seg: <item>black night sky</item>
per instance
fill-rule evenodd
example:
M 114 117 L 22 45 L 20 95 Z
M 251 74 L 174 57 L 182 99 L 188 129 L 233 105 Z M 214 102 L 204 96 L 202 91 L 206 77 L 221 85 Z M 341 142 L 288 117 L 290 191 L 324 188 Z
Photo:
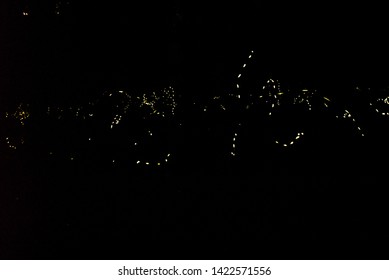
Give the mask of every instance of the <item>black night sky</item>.
M 378 248 L 386 248 L 388 233 L 384 230 L 386 217 L 389 99 L 387 17 L 384 4 L 364 3 L 341 4 L 336 1 L 287 2 L 240 1 L 220 3 L 205 1 L 142 1 L 2 0 L 0 6 L 0 259 L 225 259 L 321 259 L 374 259 L 382 256 L 373 253 Z

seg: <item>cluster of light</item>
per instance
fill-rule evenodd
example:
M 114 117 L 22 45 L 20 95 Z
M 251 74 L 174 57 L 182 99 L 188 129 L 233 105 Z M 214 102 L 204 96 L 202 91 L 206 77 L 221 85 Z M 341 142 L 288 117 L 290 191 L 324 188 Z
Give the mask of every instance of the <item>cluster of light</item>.
M 236 142 L 237 140 L 239 127 L 241 127 L 241 123 L 240 122 L 236 125 L 238 126 L 235 130 L 232 140 L 232 149 L 230 153 L 230 154 L 232 157 L 236 157 L 237 155 L 237 146 Z
M 168 89 L 164 89 L 163 91 L 166 96 L 166 98 L 169 102 L 169 104 L 171 108 L 171 112 L 173 116 L 174 116 L 177 105 L 175 98 L 175 92 L 173 88 L 174 87 L 169 86 Z
M 61 1 L 58 1 L 55 6 L 55 13 L 56 15 L 60 15 L 61 9 Z
M 303 132 L 299 132 L 299 134 L 298 132 L 294 139 L 286 143 L 284 142 L 282 143 L 281 141 L 277 140 L 275 140 L 275 143 L 278 145 L 282 145 L 280 146 L 286 147 L 294 145 L 304 134 Z
M 81 108 L 79 106 L 76 110 L 75 115 L 77 117 L 81 116 L 80 115 Z
M 13 115 L 14 118 L 18 120 L 19 120 L 20 124 L 24 126 L 24 121 L 28 119 L 30 117 L 30 113 L 25 109 L 23 108 L 23 104 L 20 104 Z
M 277 92 L 281 91 L 280 90 L 280 86 L 279 82 L 272 79 L 268 79 L 266 83 L 273 89 L 276 89 L 277 87 Z M 270 91 L 269 90 L 269 95 L 273 94 Z
M 253 99 L 256 101 L 260 103 L 267 104 L 268 111 L 267 112 L 269 116 L 271 116 L 276 106 L 280 106 L 280 99 L 279 97 L 283 95 L 280 84 L 278 81 L 269 78 L 264 86 L 262 86 L 262 90 L 259 96 L 258 95 L 258 99 Z M 247 107 L 246 105 L 246 109 L 250 109 L 250 105 L 254 105 L 254 102 L 251 102 Z M 250 98 L 254 95 L 250 94 Z
M 315 92 L 316 91 L 311 91 L 307 89 L 302 89 L 302 92 L 297 95 L 293 100 L 293 104 L 306 104 L 309 111 L 313 110 L 312 109 L 312 106 L 310 102 Z M 324 102 L 324 106 L 327 107 L 329 106 Z
M 344 119 L 351 119 L 355 127 L 358 131 L 361 136 L 364 136 L 364 133 L 363 135 L 362 130 L 360 126 L 358 126 L 356 120 L 349 111 L 345 109 L 344 113 L 342 117 Z M 337 116 L 336 114 L 336 118 L 339 118 L 338 114 Z
M 238 80 L 236 84 L 236 88 L 239 89 L 240 87 L 240 78 L 242 77 L 242 73 L 239 73 L 237 77 Z M 254 52 L 252 49 L 251 52 L 249 56 L 248 55 L 248 60 L 252 59 L 252 56 Z M 244 69 L 245 67 L 246 69 L 247 63 L 244 63 L 241 70 L 242 72 Z M 239 99 L 241 98 L 240 94 L 237 94 L 237 98 Z
M 266 81 L 266 84 L 262 86 L 262 90 L 259 95 L 258 99 L 252 99 L 253 93 L 249 95 L 252 102 L 246 106 L 246 110 L 250 108 L 250 105 L 254 105 L 254 101 L 256 100 L 261 103 L 268 104 L 269 108 L 268 115 L 270 116 L 274 113 L 272 112 L 276 106 L 280 106 L 282 101 L 284 100 L 285 91 L 281 90 L 281 86 L 278 80 L 275 80 L 271 78 Z M 312 110 L 311 100 L 316 91 L 311 91 L 307 89 L 302 89 L 300 94 L 296 95 L 293 100 L 293 104 L 302 104 L 302 103 L 306 104 L 309 110 Z M 324 106 L 328 107 L 328 103 L 324 103 Z
M 258 100 L 260 100 L 264 103 L 269 104 L 269 111 L 267 112 L 269 116 L 272 116 L 274 108 L 280 105 L 280 101 L 279 97 L 284 95 L 284 92 L 281 90 L 279 82 L 272 79 L 268 79 L 263 87 L 260 95 Z M 312 107 L 311 100 L 316 92 L 314 89 L 314 91 L 304 88 L 293 100 L 293 104 L 307 104 L 308 110 L 312 111 Z M 296 139 L 297 141 L 304 133 L 298 133 L 296 137 L 292 140 L 286 143 L 282 143 L 278 140 L 275 141 L 275 143 L 286 147 L 290 146 L 296 143 Z M 361 136 L 365 136 L 364 135 L 360 126 L 356 125 L 356 121 L 346 109 L 346 113 L 344 117 L 350 117 Z M 323 103 L 322 103 L 325 108 L 328 108 L 331 101 L 328 97 L 323 97 Z M 239 81 L 243 74 L 239 73 L 237 79 L 238 77 L 238 81 L 235 86 L 239 89 L 240 85 Z M 386 104 L 389 104 L 389 97 L 381 100 Z M 249 109 L 253 103 L 246 105 L 246 109 Z M 231 154 L 234 155 L 236 151 L 232 150 Z M 389 115 L 389 113 L 382 113 L 382 115 Z M 235 144 L 233 140 L 233 149 Z M 246 64 L 242 67 L 245 68 Z M 375 110 L 379 113 L 378 109 Z M 240 97 L 238 93 L 238 98 Z M 249 96 L 252 97 L 252 95 Z
M 380 102 L 384 107 L 384 103 L 386 105 L 389 105 L 389 97 L 385 97 L 387 98 L 378 98 L 376 102 L 377 103 L 379 104 Z M 383 110 L 379 110 L 376 106 L 374 109 L 376 113 L 377 113 L 383 116 L 389 116 L 389 112 L 384 112 Z M 369 105 L 372 107 L 374 107 L 372 103 L 370 101 Z
M 9 139 L 9 137 L 6 137 L 5 139 L 7 144 L 10 149 L 14 149 L 15 151 L 16 147 L 16 146 L 11 143 Z
M 111 123 L 111 129 L 120 123 L 122 116 L 134 108 L 138 109 L 142 108 L 151 115 L 156 115 L 164 117 L 168 115 L 174 116 L 176 107 L 175 93 L 173 88 L 169 86 L 168 88 L 164 88 L 156 91 L 150 91 L 140 94 L 129 95 L 125 90 L 119 90 L 109 93 L 109 97 L 113 97 L 118 96 L 122 97 L 119 102 L 113 102 L 116 113 Z M 270 117 L 277 106 L 280 106 L 280 100 L 284 101 L 283 97 L 284 93 L 281 89 L 279 82 L 270 78 L 263 87 L 257 102 L 263 102 L 267 104 L 266 106 L 270 108 L 268 113 Z M 293 104 L 307 104 L 310 111 L 312 107 L 310 101 L 312 99 L 314 92 L 304 88 L 298 94 L 293 100 Z M 12 117 L 20 121 L 23 126 L 25 121 L 30 116 L 28 111 L 24 110 L 21 103 L 15 113 L 10 114 L 6 112 L 6 118 Z M 94 113 L 89 111 L 83 110 L 82 107 L 71 107 L 66 109 L 77 117 L 93 117 Z M 170 154 L 168 154 L 158 161 L 144 161 L 138 160 L 135 164 L 149 166 L 160 166 L 168 162 Z M 287 142 L 280 141 L 278 138 L 275 143 L 283 147 L 290 147 L 299 141 L 305 133 L 299 132 L 293 139 Z M 348 110 L 344 110 L 343 119 L 351 119 L 359 133 L 364 136 L 355 119 Z M 239 134 L 235 131 L 232 141 L 232 149 L 230 153 L 234 158 L 237 154 L 237 147 L 236 142 Z M 64 112 L 63 108 L 47 107 L 47 114 L 52 114 L 53 111 L 58 113 L 58 119 L 62 118 Z M 242 72 L 247 67 L 248 63 L 244 63 L 237 77 L 236 88 L 240 89 L 241 85 Z M 223 110 L 226 110 L 223 104 L 220 96 L 216 96 L 212 99 L 218 103 Z M 326 97 L 322 97 L 323 104 L 327 108 L 331 100 Z M 239 99 L 242 97 L 239 89 L 235 94 L 228 95 Z M 389 105 L 389 97 L 376 101 Z M 6 141 L 10 148 L 15 149 L 17 148 L 12 144 L 7 136 Z M 203 106 L 199 106 L 205 113 L 208 108 L 208 104 Z M 389 113 L 382 112 L 375 108 L 376 112 L 383 115 L 389 115 Z M 147 130 L 148 136 L 153 136 L 152 130 Z M 250 60 L 254 51 L 251 52 L 247 59 Z M 134 142 L 134 146 L 137 146 L 138 142 Z M 74 160 L 73 155 L 69 160 Z M 251 108 L 247 104 L 246 109 Z M 369 106 L 374 106 L 371 102 Z M 116 111 L 120 111 L 119 115 Z M 111 163 L 115 163 L 114 159 Z
M 27 6 L 26 4 L 22 10 L 22 15 L 25 16 L 29 16 L 30 14 L 30 9 L 28 5 Z
M 25 122 L 30 116 L 30 114 L 28 110 L 29 104 L 26 104 L 20 103 L 14 113 L 5 112 L 5 118 L 8 119 L 15 121 L 16 120 L 21 126 L 25 126 Z M 13 139 L 13 141 L 11 141 L 10 137 L 5 137 L 5 141 L 8 147 L 15 150 L 17 148 L 16 143 L 19 144 L 23 145 L 24 141 L 23 137 L 18 137 L 18 140 Z
M 323 97 L 323 98 L 325 101 L 323 103 L 326 108 L 328 108 L 329 107 L 327 103 L 327 102 L 331 102 L 331 100 L 327 97 Z
M 234 136 L 232 142 L 232 149 L 231 154 L 234 158 L 236 155 L 236 139 L 238 135 L 235 131 Z
M 122 117 L 121 115 L 116 115 L 112 121 L 111 124 L 110 128 L 112 129 L 114 125 L 118 125 Z
M 131 111 L 135 112 L 141 109 L 144 116 L 155 116 L 166 117 L 170 115 L 174 116 L 176 109 L 177 105 L 175 96 L 175 92 L 173 87 L 169 86 L 169 87 L 157 90 L 158 91 L 145 91 L 140 95 L 136 93 L 130 94 L 123 90 L 120 90 L 116 92 L 110 92 L 108 96 L 110 97 L 119 96 L 121 97 L 120 105 L 121 105 L 123 109 L 122 113 L 126 114 Z M 116 109 L 119 109 L 119 104 L 116 104 Z
M 142 102 L 142 106 L 147 107 L 149 107 L 151 109 L 151 113 L 149 114 L 154 114 L 158 115 L 161 113 L 157 111 L 155 105 L 156 103 L 155 92 L 153 92 L 152 98 L 150 98 L 145 94 L 143 94 Z M 163 113 L 162 116 L 164 116 Z
M 150 110 L 150 115 L 159 115 L 163 117 L 169 114 L 174 116 L 177 104 L 176 105 L 175 94 L 174 89 L 170 86 L 167 88 L 165 88 L 157 95 L 155 91 L 150 95 L 143 94 L 143 98 L 141 106 L 147 107 L 152 110 Z
M 262 92 L 258 99 L 263 99 L 265 94 L 265 97 L 269 97 L 263 100 L 266 103 L 270 103 L 272 108 L 274 108 L 274 104 L 280 105 L 279 101 L 278 96 L 283 94 L 281 91 L 280 83 L 279 82 L 272 79 L 268 79 L 266 82 L 266 83 L 262 88 L 263 94 Z
M 135 94 L 129 95 L 126 91 L 122 90 L 107 92 L 103 95 L 109 98 L 116 98 L 107 104 L 112 104 L 112 107 L 116 113 L 110 124 L 111 129 L 113 129 L 115 125 L 119 125 L 124 115 L 130 111 L 140 110 L 143 106 L 148 114 L 150 108 L 153 114 L 164 116 L 169 114 L 174 115 L 177 104 L 176 103 L 174 90 L 171 86 L 157 91 L 145 93 L 141 95 Z M 77 106 L 59 107 L 47 106 L 47 114 L 59 119 L 70 116 L 75 116 L 79 118 L 93 117 L 94 115 L 95 102 L 89 102 L 86 107 Z M 167 154 L 167 156 L 159 161 L 145 161 L 143 162 L 139 161 L 138 164 L 142 164 L 150 166 L 154 165 L 159 166 L 168 162 L 171 154 Z M 146 132 L 148 136 L 153 136 L 153 133 L 149 128 Z M 76 158 L 73 156 L 68 156 L 67 159 L 72 161 Z M 133 143 L 134 146 L 138 146 L 138 141 Z M 92 141 L 92 137 L 87 137 L 88 141 Z M 94 101 L 100 102 L 100 98 Z M 115 164 L 115 160 L 112 160 L 112 164 Z
M 163 160 L 157 161 L 139 161 L 141 160 L 136 161 L 137 166 L 138 165 L 149 166 L 154 167 L 161 166 L 168 163 L 170 157 L 170 153 L 168 153 Z
M 6 111 L 5 117 L 8 118 L 12 118 L 18 120 L 23 127 L 25 124 L 25 120 L 26 120 L 30 117 L 30 113 L 25 109 L 23 104 L 19 104 L 15 112 L 11 114 L 7 112 Z M 27 106 L 28 108 L 28 103 Z
M 220 108 L 224 111 L 226 111 L 226 107 L 225 107 L 221 98 L 221 96 L 216 96 L 213 98 L 215 102 L 219 102 L 217 103 Z

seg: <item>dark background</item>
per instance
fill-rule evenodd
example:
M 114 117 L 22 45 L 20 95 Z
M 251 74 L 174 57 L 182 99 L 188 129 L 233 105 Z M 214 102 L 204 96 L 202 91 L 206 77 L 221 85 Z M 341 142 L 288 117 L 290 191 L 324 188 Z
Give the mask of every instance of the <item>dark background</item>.
M 2 78 L 1 83 L 3 96 L 7 93 L 11 96 L 23 95 L 36 97 L 42 94 L 50 99 L 52 95 L 78 97 L 101 87 L 141 87 L 173 81 L 186 87 L 188 92 L 203 92 L 204 88 L 219 87 L 231 79 L 231 70 L 239 67 L 248 50 L 255 49 L 263 69 L 275 76 L 293 81 L 299 80 L 321 86 L 366 84 L 370 82 L 383 83 L 387 75 L 386 65 L 388 61 L 385 33 L 386 25 L 383 7 L 373 3 L 343 4 L 327 2 L 304 3 L 296 2 L 291 3 L 250 1 L 243 1 L 233 4 L 210 3 L 206 1 L 165 1 L 161 2 L 145 1 L 129 4 L 122 1 L 98 2 L 90 1 L 70 2 L 62 8 L 60 16 L 54 16 L 55 1 L 31 1 L 6 1 L 2 3 L 1 68 Z M 20 16 L 24 7 L 28 7 L 31 12 L 29 17 Z
M 385 141 L 381 123 L 374 123 L 371 133 L 376 136 L 363 143 L 365 150 L 359 151 L 359 142 L 352 133 L 340 143 L 327 135 L 337 149 L 333 149 L 321 137 L 332 128 L 327 119 L 321 120 L 320 127 L 313 127 L 302 157 L 294 149 L 289 153 L 278 152 L 261 145 L 253 154 L 250 150 L 262 138 L 256 129 L 258 115 L 246 116 L 242 135 L 249 145 L 243 147 L 247 159 L 231 163 L 208 152 L 219 151 L 220 135 L 232 133 L 232 125 L 226 120 L 220 128 L 218 119 L 188 117 L 183 139 L 171 139 L 181 161 L 173 162 L 173 174 L 136 174 L 119 169 L 109 169 L 94 162 L 95 151 L 101 152 L 97 146 L 86 152 L 87 163 L 97 167 L 88 171 L 82 161 L 75 164 L 48 160 L 36 147 L 44 148 L 46 139 L 36 137 L 23 161 L 11 156 L 2 162 L 1 192 L 3 204 L 1 245 L 0 253 L 7 258 L 135 258 L 239 258 L 235 251 L 256 258 L 366 258 L 385 241 L 386 206 L 382 179 L 386 167 L 378 163 Z M 291 85 L 309 85 L 323 90 L 328 96 L 346 100 L 349 94 L 348 89 L 356 85 L 387 85 L 387 53 L 385 11 L 383 5 L 355 3 L 351 5 L 320 1 L 316 3 L 243 1 L 219 4 L 206 1 L 142 1 L 138 3 L 119 1 L 73 1 L 56 16 L 55 1 L 7 1 L 0 3 L 0 108 L 2 112 L 18 103 L 65 105 L 99 96 L 105 89 L 129 89 L 163 87 L 172 84 L 182 96 L 182 100 L 219 93 L 234 87 L 236 76 L 251 49 L 256 51 L 255 67 L 263 77 L 274 77 Z M 45 133 L 38 119 L 33 119 L 31 131 Z M 74 130 L 71 124 L 64 124 L 65 129 L 58 127 L 58 134 Z M 200 139 L 207 148 L 203 151 L 193 144 Z M 88 129 L 79 128 L 80 135 L 87 136 Z M 372 164 L 366 168 L 360 165 L 365 160 Z M 315 122 L 302 116 L 304 124 Z M 29 10 L 30 16 L 22 16 L 23 10 Z M 344 162 L 352 166 L 344 168 Z

